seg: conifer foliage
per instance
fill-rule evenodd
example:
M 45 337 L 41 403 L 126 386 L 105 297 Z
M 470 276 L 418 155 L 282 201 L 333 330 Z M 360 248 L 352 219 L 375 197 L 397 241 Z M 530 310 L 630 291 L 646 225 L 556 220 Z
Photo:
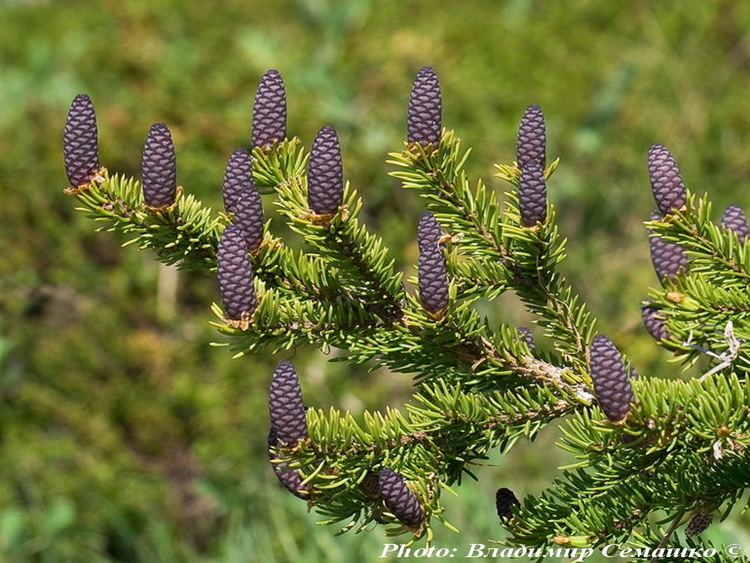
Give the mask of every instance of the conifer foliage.
M 391 175 L 420 198 L 426 208 L 415 231 L 420 255 L 405 284 L 386 245 L 358 218 L 365 202 L 344 178 L 340 141 L 332 128 L 322 128 L 308 153 L 298 138 L 287 138 L 285 85 L 274 70 L 264 75 L 255 98 L 251 152 L 236 151 L 229 160 L 222 189 L 227 213 L 215 213 L 187 192 L 177 192 L 174 145 L 166 125 L 153 126 L 144 149 L 142 182 L 109 172 L 98 163 L 95 116 L 89 99 L 80 95 L 73 102 L 64 131 L 64 163 L 79 209 L 108 230 L 121 233 L 139 248 L 152 250 L 161 262 L 217 275 L 221 305 L 214 306 L 216 328 L 233 352 L 281 354 L 304 343 L 341 350 L 341 358 L 356 365 L 368 362 L 414 377 L 415 393 L 405 409 L 354 415 L 344 410 L 308 408 L 303 402 L 299 377 L 291 363 L 282 360 L 272 375 L 268 399 L 271 430 L 267 440 L 273 470 L 283 486 L 344 531 L 385 523 L 392 533 L 430 539 L 436 522 L 451 528 L 440 494 L 460 481 L 470 462 L 498 449 L 504 453 L 520 440 L 533 440 L 548 423 L 564 417 L 561 445 L 577 460 L 539 495 L 519 501 L 512 492 L 501 487 L 495 499 L 507 543 L 521 545 L 593 546 L 625 540 L 677 543 L 673 530 L 693 514 L 685 532 L 695 543 L 715 512 L 729 513 L 750 483 L 750 420 L 745 413 L 750 400 L 750 358 L 745 341 L 750 333 L 750 254 L 745 216 L 738 207 L 729 208 L 719 222 L 712 216 L 709 198 L 686 189 L 673 155 L 659 144 L 647 150 L 649 176 L 657 210 L 646 224 L 659 285 L 651 289 L 641 305 L 645 329 L 686 367 L 701 359 L 712 366 L 701 378 L 681 379 L 646 373 L 634 379 L 634 368 L 608 337 L 597 333 L 593 315 L 558 269 L 567 252 L 547 190 L 559 161 L 546 162 L 546 125 L 540 107 L 530 106 L 520 122 L 515 163 L 496 165 L 498 177 L 509 185 L 502 202 L 482 181 L 471 181 L 464 167 L 468 155 L 455 131 L 442 128 L 442 98 L 435 70 L 424 67 L 416 77 L 407 106 L 407 138 L 401 149 L 389 154 Z M 533 316 L 539 345 L 527 329 L 489 323 L 474 304 L 513 291 Z M 305 242 L 302 252 L 286 246 L 264 214 L 260 193 L 273 193 L 280 215 Z M 653 523 L 654 512 L 666 511 L 674 523 L 668 532 Z

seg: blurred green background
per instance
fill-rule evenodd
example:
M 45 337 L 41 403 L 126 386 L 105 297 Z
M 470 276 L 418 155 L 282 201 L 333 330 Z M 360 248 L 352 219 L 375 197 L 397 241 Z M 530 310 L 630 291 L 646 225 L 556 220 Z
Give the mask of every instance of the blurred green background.
M 276 483 L 266 459 L 266 392 L 274 359 L 261 356 L 236 360 L 207 344 L 218 338 L 208 325 L 210 302 L 218 298 L 213 278 L 163 269 L 147 254 L 120 248 L 121 238 L 96 232 L 66 197 L 60 138 L 68 104 L 76 92 L 90 93 L 98 112 L 102 161 L 110 170 L 138 175 L 142 143 L 151 122 L 166 120 L 177 142 L 179 182 L 216 208 L 226 158 L 236 146 L 248 146 L 251 104 L 258 78 L 268 68 L 279 68 L 287 84 L 291 132 L 308 142 L 322 124 L 336 125 L 342 137 L 346 173 L 365 198 L 365 218 L 391 245 L 401 266 L 410 273 L 417 254 L 413 236 L 421 203 L 386 176 L 385 152 L 401 147 L 410 82 L 421 65 L 435 65 L 443 87 L 444 119 L 474 150 L 469 170 L 494 185 L 491 163 L 513 161 L 516 124 L 527 104 L 539 103 L 547 114 L 549 155 L 563 160 L 549 187 L 571 254 L 564 268 L 611 336 L 643 373 L 668 376 L 676 372 L 640 326 L 639 302 L 656 279 L 651 270 L 642 222 L 652 207 L 644 158 L 649 144 L 659 141 L 672 149 L 691 188 L 710 189 L 717 206 L 750 204 L 747 139 L 750 134 L 750 4 L 739 0 L 662 2 L 577 0 L 568 2 L 465 0 L 458 5 L 431 1 L 225 0 L 220 3 L 167 0 L 0 0 L 0 517 L 0 561 L 228 561 L 375 561 L 384 541 L 381 531 L 338 538 Z M 448 517 L 463 533 L 436 529 L 438 546 L 462 546 L 503 536 L 494 513 L 494 488 L 509 485 L 520 494 L 540 491 L 567 459 L 553 447 L 555 429 L 548 429 L 534 444 L 520 444 L 507 458 L 492 458 L 449 504 Z M 411 394 L 408 378 L 331 364 L 316 350 L 298 350 L 295 359 L 309 404 L 358 410 L 403 404 Z M 747 519 L 737 517 L 711 528 L 710 539 L 747 543 Z M 513 298 L 485 307 L 490 318 L 528 324 L 528 318 Z

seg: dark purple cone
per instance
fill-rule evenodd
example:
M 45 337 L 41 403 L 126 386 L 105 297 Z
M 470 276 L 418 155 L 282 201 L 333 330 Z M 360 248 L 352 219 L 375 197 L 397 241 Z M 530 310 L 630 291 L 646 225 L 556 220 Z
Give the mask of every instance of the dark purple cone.
M 520 336 L 527 344 L 530 350 L 534 351 L 535 347 L 535 340 L 533 334 L 529 328 L 525 327 L 518 327 L 517 330 Z
M 423 306 L 431 314 L 438 314 L 444 311 L 448 304 L 449 293 L 448 280 L 445 259 L 443 253 L 438 244 L 432 244 L 420 250 L 418 269 L 419 295 Z
M 496 493 L 496 507 L 498 516 L 502 520 L 506 520 L 512 518 L 513 514 L 512 512 L 514 507 L 519 506 L 520 504 L 514 493 L 509 488 L 499 488 Z
M 247 244 L 247 248 L 250 252 L 254 252 L 260 245 L 263 239 L 264 229 L 264 219 L 262 201 L 259 193 L 255 186 L 253 185 L 244 191 L 236 205 L 235 215 L 233 221 L 241 230 Z
M 744 243 L 750 233 L 747 219 L 744 212 L 740 207 L 732 205 L 727 207 L 722 215 L 721 224 L 735 233 L 740 241 Z
M 301 491 L 306 490 L 306 486 L 302 486 L 302 479 L 298 471 L 287 469 L 286 464 L 280 463 L 271 463 L 273 470 L 278 479 L 284 487 L 297 497 L 303 499 L 307 498 Z M 270 448 L 275 446 L 278 442 L 277 437 L 273 429 L 270 429 L 268 436 L 269 457 L 273 459 L 270 455 Z
M 659 341 L 668 339 L 670 335 L 666 327 L 666 321 L 659 315 L 659 310 L 650 304 L 644 304 L 641 308 L 643 321 L 646 328 L 649 333 L 655 340 Z
M 257 306 L 257 300 L 253 283 L 253 270 L 247 254 L 247 244 L 240 229 L 234 225 L 228 225 L 222 234 L 217 251 L 218 277 L 220 292 L 225 314 L 228 319 L 237 321 L 249 319 Z
M 698 535 L 705 531 L 711 524 L 713 519 L 712 515 L 705 511 L 697 511 L 688 523 L 685 529 L 685 534 L 690 537 Z
M 519 204 L 522 225 L 526 227 L 531 227 L 546 220 L 547 210 L 546 184 L 544 176 L 544 172 L 540 164 L 536 163 L 529 163 L 522 171 L 519 188 Z
M 236 204 L 241 195 L 244 190 L 253 185 L 252 170 L 252 162 L 248 153 L 243 149 L 237 149 L 231 154 L 226 166 L 222 188 L 222 193 L 225 210 L 229 213 L 235 213 Z
M 286 138 L 287 120 L 287 111 L 286 96 L 283 79 L 277 70 L 268 70 L 261 79 L 256 95 L 253 109 L 252 128 L 252 148 L 269 147 Z
M 272 378 L 269 394 L 269 410 L 272 428 L 280 442 L 291 445 L 307 437 L 306 410 L 302 400 L 301 389 L 298 376 L 292 364 L 287 361 L 282 361 L 277 365 Z
M 426 212 L 421 215 L 418 227 L 417 239 L 420 252 L 429 246 L 434 245 L 438 245 L 442 234 L 440 227 L 437 221 L 431 213 Z
M 654 144 L 648 150 L 648 167 L 652 191 L 659 211 L 665 215 L 671 211 L 682 208 L 686 202 L 686 191 L 676 161 L 670 152 L 663 145 Z
M 657 275 L 662 283 L 677 276 L 685 271 L 688 263 L 687 256 L 683 249 L 679 245 L 664 240 L 658 237 L 649 237 L 649 245 L 652 262 Z
M 532 105 L 526 109 L 519 125 L 517 141 L 517 163 L 522 170 L 531 164 L 538 164 L 543 170 L 546 165 L 546 128 L 543 111 L 538 105 Z
M 166 125 L 162 123 L 158 123 L 151 126 L 145 144 L 142 157 L 142 180 L 144 199 L 147 206 L 157 209 L 170 206 L 175 203 L 177 185 L 176 176 L 176 162 L 174 146 L 171 134 Z
M 602 409 L 609 420 L 614 421 L 619 421 L 625 418 L 631 410 L 631 404 L 634 400 L 631 384 L 620 354 L 614 345 L 606 336 L 598 335 L 593 340 L 590 350 L 590 369 L 596 395 Z
M 409 143 L 418 143 L 425 147 L 430 145 L 436 148 L 440 141 L 442 130 L 442 123 L 441 118 L 442 106 L 440 85 L 435 71 L 430 67 L 423 67 L 417 75 L 413 84 L 409 100 L 407 116 L 407 139 Z
M 415 495 L 408 489 L 402 476 L 398 473 L 388 468 L 385 468 L 380 471 L 378 480 L 380 494 L 383 499 L 388 510 L 403 524 L 412 528 L 417 528 L 424 522 L 424 512 Z
M 64 162 L 67 176 L 71 186 L 78 187 L 87 184 L 96 174 L 100 168 L 98 152 L 98 137 L 96 116 L 93 104 L 87 95 L 79 94 L 73 100 L 67 115 L 63 136 Z
M 308 202 L 311 210 L 320 215 L 335 214 L 341 204 L 343 192 L 343 173 L 341 152 L 339 140 L 336 131 L 330 127 L 324 127 L 317 134 L 313 142 L 308 168 Z

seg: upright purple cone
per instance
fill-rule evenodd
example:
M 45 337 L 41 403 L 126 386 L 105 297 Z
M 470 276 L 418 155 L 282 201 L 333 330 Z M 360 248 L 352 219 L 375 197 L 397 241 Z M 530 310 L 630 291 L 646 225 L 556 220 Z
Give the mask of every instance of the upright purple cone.
M 408 488 L 402 476 L 398 473 L 388 468 L 385 468 L 380 471 L 378 480 L 380 494 L 388 510 L 403 524 L 411 528 L 418 528 L 424 521 L 424 512 L 417 498 Z
M 247 244 L 241 230 L 235 225 L 228 225 L 222 233 L 217 252 L 218 274 L 219 287 L 226 318 L 231 321 L 242 322 L 248 322 L 257 306 L 257 300 L 253 283 L 253 270 L 247 254 Z
M 651 186 L 658 210 L 664 215 L 672 211 L 681 209 L 686 203 L 686 190 L 677 164 L 672 154 L 663 145 L 655 144 L 648 149 L 648 167 Z
M 252 144 L 253 148 L 261 147 L 266 148 L 284 140 L 287 134 L 287 106 L 285 89 L 283 80 L 278 70 L 267 70 L 261 79 L 256 95 L 253 108 L 252 129 Z
M 499 488 L 496 492 L 496 508 L 498 516 L 503 522 L 513 517 L 513 509 L 520 504 L 514 493 L 509 488 Z
M 280 442 L 289 445 L 293 445 L 298 441 L 307 437 L 306 409 L 304 405 L 298 376 L 292 364 L 288 361 L 282 361 L 277 365 L 272 378 L 269 393 L 269 410 L 271 422 L 271 427 Z
M 546 183 L 542 166 L 538 163 L 532 162 L 522 169 L 518 193 L 521 218 L 521 224 L 526 227 L 531 227 L 539 223 L 545 223 L 547 215 L 547 200 Z
M 661 283 L 664 284 L 687 270 L 688 264 L 688 258 L 686 253 L 678 244 L 670 242 L 656 236 L 649 237 L 649 246 L 652 262 L 656 273 Z M 659 212 L 654 212 L 649 219 L 653 221 L 660 219 Z
M 418 246 L 421 251 L 432 245 L 438 245 L 442 236 L 442 232 L 438 223 L 433 214 L 425 211 L 420 218 L 417 235 Z
M 307 498 L 305 491 L 307 490 L 306 486 L 301 484 L 303 480 L 298 470 L 290 469 L 283 463 L 271 463 L 274 473 L 282 485 L 290 492 L 299 498 L 303 499 Z M 268 438 L 268 446 L 270 455 L 270 448 L 274 447 L 278 444 L 278 439 L 273 428 L 269 431 Z
M 420 299 L 425 310 L 435 317 L 443 314 L 448 306 L 449 294 L 449 288 L 445 258 L 438 243 L 428 244 L 420 250 L 418 268 L 418 282 Z
M 222 194 L 225 210 L 229 213 L 234 213 L 237 202 L 244 190 L 253 185 L 252 168 L 252 162 L 248 153 L 243 149 L 236 149 L 230 156 L 226 165 L 222 188 Z
M 81 94 L 74 97 L 68 112 L 63 135 L 63 148 L 66 173 L 71 186 L 75 188 L 85 185 L 92 180 L 100 169 L 98 150 L 98 137 L 96 116 L 93 104 L 87 95 Z
M 606 336 L 598 335 L 593 340 L 590 350 L 590 370 L 595 392 L 601 407 L 608 419 L 614 422 L 622 420 L 629 414 L 634 398 L 629 375 L 625 368 L 621 355 L 615 346 Z
M 722 216 L 721 224 L 735 233 L 740 241 L 741 242 L 745 242 L 750 232 L 747 219 L 744 212 L 740 206 L 731 205 L 726 208 Z
M 407 139 L 409 143 L 418 143 L 425 147 L 431 145 L 435 148 L 439 144 L 442 132 L 442 105 L 440 85 L 435 70 L 430 67 L 423 67 L 418 73 L 413 84 L 409 100 L 407 115 Z
M 308 165 L 308 203 L 312 211 L 319 215 L 328 215 L 336 213 L 342 201 L 343 193 L 343 169 L 340 144 L 336 131 L 330 127 L 324 127 L 317 134 L 314 140 Z
M 537 105 L 532 105 L 526 109 L 519 125 L 517 140 L 517 163 L 522 170 L 528 166 L 533 164 L 541 166 L 543 170 L 546 165 L 546 128 L 544 116 L 542 109 Z
M 645 303 L 641 308 L 643 321 L 646 328 L 649 333 L 655 340 L 659 341 L 668 339 L 670 336 L 666 326 L 666 322 L 660 314 L 659 310 L 650 303 Z
M 167 126 L 162 123 L 155 123 L 150 129 L 144 147 L 142 159 L 142 184 L 145 203 L 149 207 L 155 209 L 162 209 L 175 204 L 177 186 L 176 173 L 176 162 L 175 151 L 172 136 Z

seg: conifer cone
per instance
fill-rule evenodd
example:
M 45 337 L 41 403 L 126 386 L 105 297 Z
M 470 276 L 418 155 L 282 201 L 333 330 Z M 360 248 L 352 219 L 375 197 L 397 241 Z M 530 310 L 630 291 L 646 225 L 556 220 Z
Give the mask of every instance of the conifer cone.
M 543 170 L 546 166 L 546 128 L 544 116 L 542 109 L 536 105 L 532 105 L 526 109 L 519 125 L 517 140 L 517 162 L 522 171 L 531 164 L 538 164 Z
M 590 370 L 595 392 L 603 411 L 609 420 L 615 422 L 624 419 L 630 411 L 634 397 L 628 375 L 619 352 L 614 345 L 606 336 L 597 335 L 594 339 L 590 349 Z
M 311 210 L 318 215 L 331 215 L 337 212 L 338 208 L 341 204 L 343 193 L 343 171 L 340 144 L 336 131 L 330 127 L 323 127 L 317 134 L 314 140 L 308 165 L 308 203 Z
M 641 307 L 643 321 L 646 328 L 649 333 L 655 340 L 659 341 L 668 339 L 670 335 L 666 327 L 666 323 L 664 319 L 660 317 L 659 310 L 652 305 L 647 303 Z
M 380 471 L 378 480 L 380 494 L 383 499 L 388 510 L 403 524 L 411 528 L 417 528 L 424 522 L 424 512 L 415 495 L 408 489 L 402 476 L 398 473 L 388 468 L 384 468 Z
M 253 270 L 247 254 L 247 244 L 242 233 L 236 225 L 228 225 L 221 236 L 217 252 L 218 278 L 221 297 L 226 317 L 231 321 L 248 322 L 258 304 L 253 283 Z
M 688 523 L 685 529 L 685 534 L 690 537 L 698 535 L 705 531 L 711 524 L 713 519 L 712 514 L 702 510 L 697 512 L 696 512 Z
M 306 409 L 303 403 L 299 378 L 292 364 L 287 361 L 282 361 L 277 365 L 272 378 L 269 393 L 269 410 L 272 428 L 279 441 L 288 444 L 294 444 L 299 440 L 307 437 Z
M 302 479 L 298 471 L 287 469 L 286 464 L 280 463 L 271 463 L 272 467 L 275 474 L 283 486 L 298 498 L 304 499 L 307 497 L 301 492 L 306 490 L 306 486 L 302 485 Z M 273 459 L 271 456 L 270 448 L 276 446 L 278 440 L 273 427 L 269 432 L 268 438 L 269 458 Z
M 512 518 L 513 514 L 512 512 L 514 507 L 519 506 L 520 504 L 514 493 L 509 488 L 499 488 L 496 492 L 496 507 L 498 516 L 502 520 L 506 520 Z
M 440 316 L 448 306 L 449 289 L 446 265 L 443 253 L 438 244 L 431 244 L 420 250 L 418 269 L 419 295 L 423 306 L 431 315 Z
M 176 162 L 174 146 L 171 134 L 166 125 L 162 123 L 158 123 L 151 126 L 145 144 L 142 157 L 142 182 L 144 199 L 147 206 L 154 209 L 160 209 L 168 207 L 175 203 L 177 186 L 176 175 Z
M 678 245 L 664 240 L 658 237 L 649 237 L 649 245 L 652 262 L 656 273 L 662 284 L 682 273 L 687 269 L 688 261 L 687 256 L 683 249 Z
M 677 163 L 671 153 L 663 145 L 654 144 L 648 150 L 648 167 L 652 191 L 659 211 L 665 215 L 671 211 L 680 209 L 686 204 L 686 192 Z
M 230 155 L 226 167 L 222 187 L 222 193 L 225 210 L 229 213 L 235 213 L 236 204 L 244 190 L 253 185 L 252 168 L 252 162 L 248 153 L 243 149 L 237 149 Z
M 432 245 L 438 245 L 442 235 L 442 234 L 439 224 L 431 212 L 424 212 L 421 216 L 418 226 L 417 241 L 420 252 Z
M 735 233 L 740 241 L 744 243 L 750 233 L 747 219 L 743 210 L 737 206 L 731 205 L 726 208 L 722 216 L 721 224 Z
M 539 223 L 545 223 L 547 212 L 547 207 L 546 184 L 543 169 L 539 163 L 532 162 L 523 167 L 519 187 L 519 203 L 522 225 L 526 227 L 531 227 Z
M 525 327 L 518 327 L 517 330 L 520 336 L 527 344 L 530 350 L 534 351 L 535 347 L 535 340 L 533 334 L 529 328 Z
M 253 110 L 252 127 L 252 148 L 262 147 L 266 148 L 284 140 L 287 134 L 287 106 L 285 89 L 283 79 L 278 71 L 271 69 L 266 72 L 261 79 L 256 93 Z
M 442 132 L 442 122 L 441 118 L 442 106 L 440 85 L 434 69 L 430 67 L 423 67 L 418 73 L 413 84 L 409 100 L 407 116 L 407 139 L 409 143 L 418 143 L 425 147 L 431 145 L 435 148 L 439 144 Z
M 66 174 L 72 187 L 76 188 L 84 185 L 91 181 L 100 169 L 98 150 L 98 136 L 96 116 L 93 104 L 87 95 L 79 94 L 73 99 L 67 115 L 63 136 L 63 149 Z
M 237 203 L 234 219 L 234 224 L 240 228 L 247 245 L 247 249 L 251 252 L 257 250 L 263 240 L 264 228 L 264 217 L 261 196 L 253 184 L 242 195 Z

